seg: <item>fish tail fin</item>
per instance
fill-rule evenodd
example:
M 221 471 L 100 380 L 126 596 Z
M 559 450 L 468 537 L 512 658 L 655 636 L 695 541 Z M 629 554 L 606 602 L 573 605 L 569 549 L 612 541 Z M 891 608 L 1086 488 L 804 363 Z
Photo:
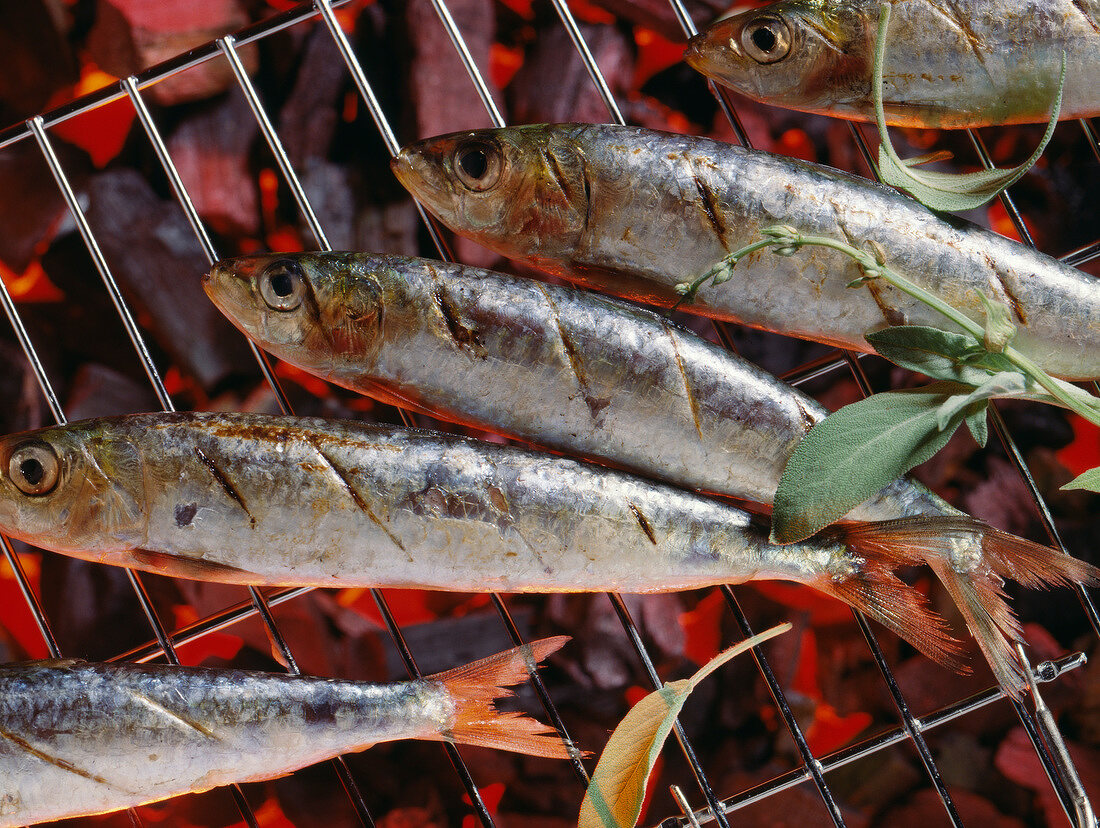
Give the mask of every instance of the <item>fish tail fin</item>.
M 846 577 L 826 580 L 814 584 L 820 589 L 846 603 L 894 632 L 931 659 L 949 668 L 962 672 L 967 671 L 961 659 L 962 645 L 950 635 L 947 623 L 929 607 L 926 598 L 895 575 L 893 570 L 900 566 L 919 563 L 924 559 L 912 553 L 904 544 L 891 544 L 868 529 L 879 524 L 837 524 L 826 532 L 845 545 L 855 558 L 848 560 L 854 568 Z
M 1027 688 L 1027 673 L 1016 652 L 1016 644 L 1023 642 L 1022 629 L 1007 601 L 1002 579 L 1010 578 L 1029 588 L 1100 583 L 1100 570 L 1059 551 L 1009 534 L 968 516 L 925 516 L 865 525 L 855 529 L 856 534 L 871 535 L 863 546 L 898 546 L 929 565 L 945 586 L 990 665 L 996 679 L 1006 692 L 1018 696 Z
M 525 682 L 540 661 L 559 649 L 569 640 L 569 636 L 558 636 L 539 640 L 433 676 L 428 679 L 442 682 L 455 702 L 454 723 L 450 731 L 441 734 L 441 738 L 456 742 L 500 749 L 549 758 L 569 758 L 573 748 L 563 743 L 554 729 L 518 712 L 500 712 L 495 705 L 495 699 L 514 695 L 507 687 Z

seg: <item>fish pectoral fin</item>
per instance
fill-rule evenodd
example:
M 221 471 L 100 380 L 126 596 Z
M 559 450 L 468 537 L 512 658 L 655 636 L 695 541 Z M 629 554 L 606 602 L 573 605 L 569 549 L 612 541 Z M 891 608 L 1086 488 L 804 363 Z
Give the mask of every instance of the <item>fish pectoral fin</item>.
M 257 585 L 266 583 L 266 579 L 251 572 L 230 565 L 202 559 L 145 549 L 133 549 L 126 553 L 128 560 L 122 564 L 163 575 L 176 576 L 194 580 Z

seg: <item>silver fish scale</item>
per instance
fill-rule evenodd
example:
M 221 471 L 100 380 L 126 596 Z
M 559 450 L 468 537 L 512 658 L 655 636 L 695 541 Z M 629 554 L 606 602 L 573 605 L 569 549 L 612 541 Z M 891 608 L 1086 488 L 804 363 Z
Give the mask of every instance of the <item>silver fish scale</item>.
M 0 826 L 22 825 L 28 814 L 38 820 L 100 809 L 111 809 L 253 778 L 266 778 L 380 741 L 438 735 L 451 727 L 455 705 L 440 682 L 428 680 L 383 685 L 227 670 L 127 665 L 108 666 L 66 662 L 0 667 L 0 763 L 6 783 L 0 793 Z

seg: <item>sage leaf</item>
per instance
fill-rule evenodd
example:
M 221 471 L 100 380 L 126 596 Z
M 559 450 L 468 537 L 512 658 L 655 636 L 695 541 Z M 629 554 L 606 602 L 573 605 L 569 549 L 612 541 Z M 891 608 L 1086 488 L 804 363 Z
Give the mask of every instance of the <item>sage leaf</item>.
M 645 794 L 647 781 L 662 747 L 673 727 L 677 717 L 689 695 L 701 681 L 731 659 L 767 640 L 790 630 L 792 625 L 788 622 L 769 629 L 720 653 L 689 678 L 667 683 L 638 702 L 615 729 L 605 747 L 592 777 L 581 806 L 578 828 L 632 828 L 637 824 Z
M 1012 369 L 1006 358 L 1003 366 L 994 370 L 988 366 L 966 362 L 976 344 L 974 337 L 925 326 L 905 325 L 886 328 L 866 335 L 866 339 L 879 354 L 897 365 L 926 375 L 934 379 L 963 383 L 977 387 L 986 381 L 996 370 Z
M 1003 372 L 990 377 L 981 385 L 968 393 L 952 395 L 937 409 L 936 422 L 939 428 L 946 428 L 949 423 L 965 413 L 973 404 L 985 401 L 995 397 L 1013 397 L 1025 395 L 1030 391 L 1027 378 L 1019 372 Z
M 1018 331 L 1017 326 L 1012 321 L 1012 310 L 1002 302 L 990 300 L 984 293 L 977 293 L 986 310 L 986 317 L 984 341 L 985 348 L 992 353 L 1003 353 Z
M 984 401 L 980 403 L 974 404 L 967 409 L 967 413 L 965 421 L 968 428 L 975 441 L 979 446 L 984 448 L 988 440 L 988 423 L 987 416 L 988 402 Z
M 771 540 L 780 544 L 801 541 L 828 525 L 920 463 L 930 458 L 943 447 L 967 414 L 961 411 L 941 429 L 937 421 L 938 410 L 950 397 L 971 392 L 972 387 L 954 382 L 939 382 L 920 389 L 880 393 L 841 408 L 814 426 L 805 436 L 786 465 L 774 501 Z
M 885 183 L 903 190 L 933 210 L 952 212 L 974 209 L 987 203 L 1018 180 L 1036 163 L 1052 137 L 1059 118 L 1066 76 L 1067 60 L 1063 51 L 1060 80 L 1046 131 L 1036 151 L 1020 166 L 1007 169 L 992 169 L 962 174 L 919 170 L 901 160 L 892 144 L 887 130 L 883 102 L 883 67 L 891 6 L 884 3 L 880 8 L 880 16 L 873 67 L 872 92 L 881 142 L 878 157 L 880 176 Z
M 1089 470 L 1083 473 L 1068 483 L 1062 486 L 1060 490 L 1071 490 L 1082 489 L 1100 493 L 1100 466 Z

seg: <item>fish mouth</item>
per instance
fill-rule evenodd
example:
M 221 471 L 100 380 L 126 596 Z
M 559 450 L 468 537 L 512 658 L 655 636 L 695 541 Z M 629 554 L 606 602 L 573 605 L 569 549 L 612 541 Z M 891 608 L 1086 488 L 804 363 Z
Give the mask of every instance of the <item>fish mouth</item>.
M 393 173 L 405 189 L 417 200 L 434 211 L 437 207 L 440 199 L 446 199 L 449 190 L 442 167 L 442 151 L 430 147 L 422 148 L 419 144 L 402 149 L 390 162 Z
M 216 263 L 201 278 L 202 287 L 210 300 L 235 326 L 239 327 L 251 321 L 256 314 L 255 302 L 252 296 L 252 279 L 257 267 L 258 262 L 241 259 L 234 259 Z
M 401 184 L 409 191 L 415 193 L 414 183 L 420 178 L 415 171 L 413 159 L 414 151 L 410 148 L 405 148 L 392 158 L 390 163 L 391 169 Z
M 715 48 L 707 32 L 702 32 L 692 37 L 688 42 L 683 58 L 685 62 L 695 70 L 708 77 L 713 77 L 718 68 L 719 63 L 715 55 Z

